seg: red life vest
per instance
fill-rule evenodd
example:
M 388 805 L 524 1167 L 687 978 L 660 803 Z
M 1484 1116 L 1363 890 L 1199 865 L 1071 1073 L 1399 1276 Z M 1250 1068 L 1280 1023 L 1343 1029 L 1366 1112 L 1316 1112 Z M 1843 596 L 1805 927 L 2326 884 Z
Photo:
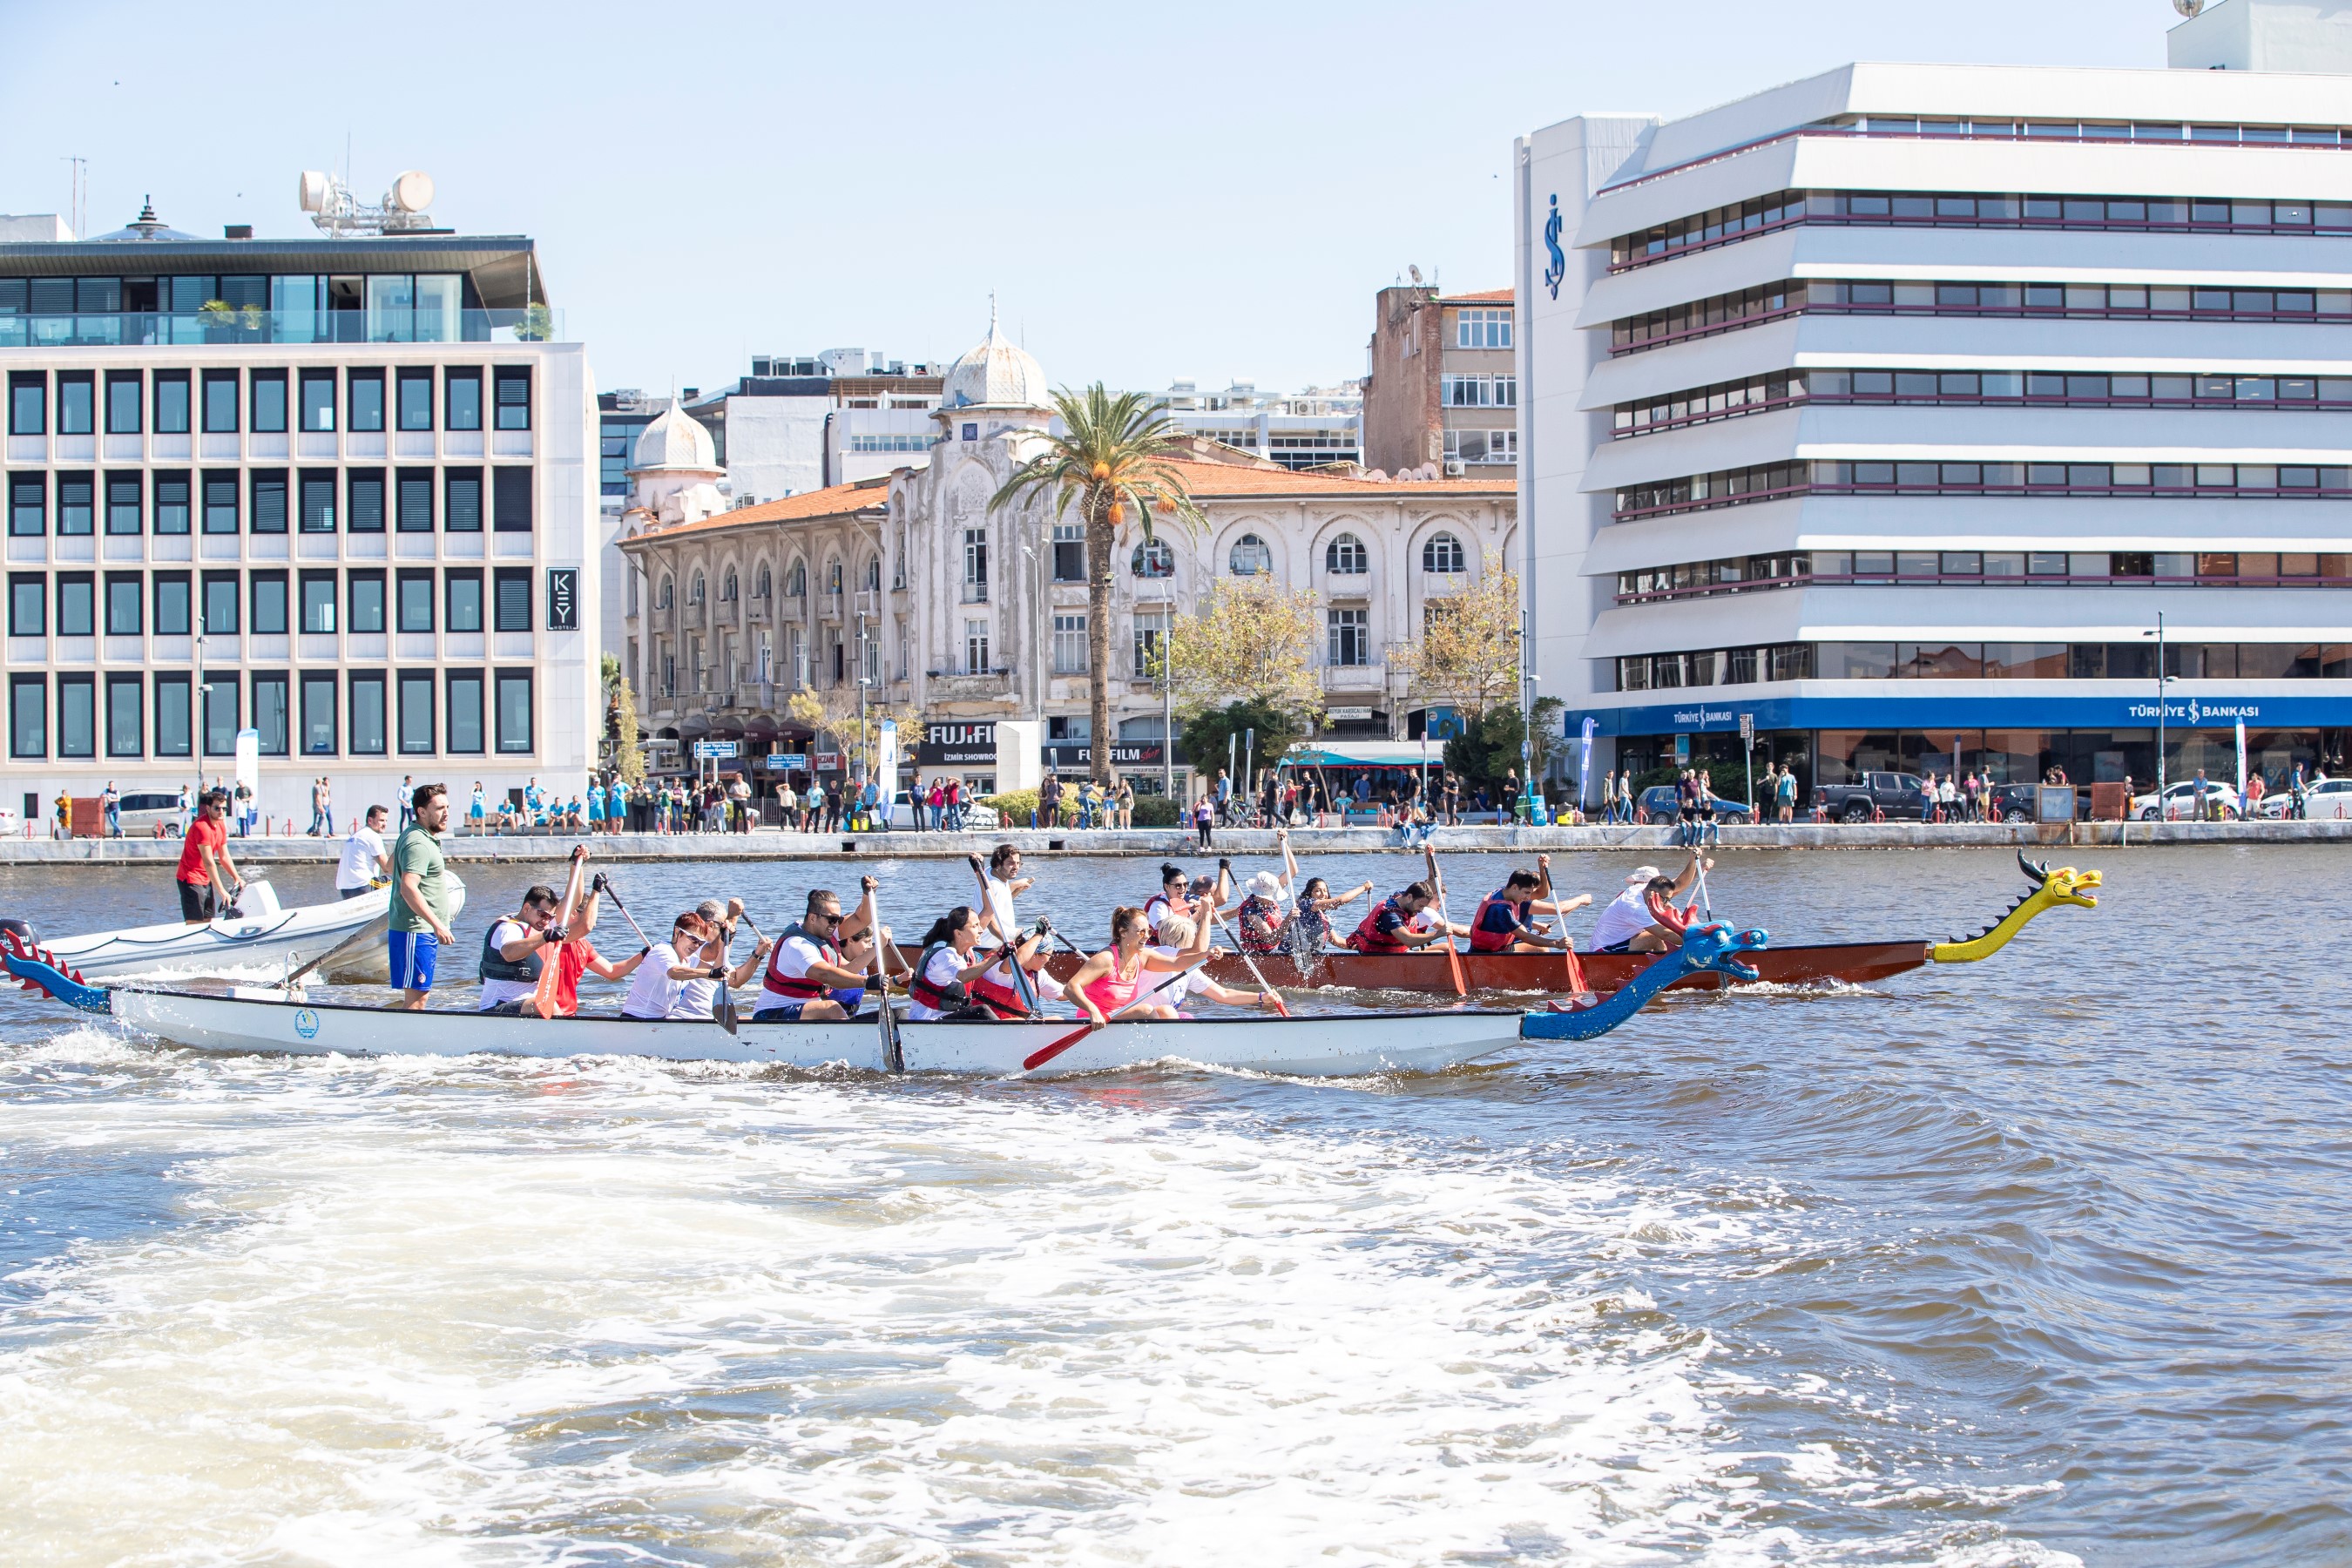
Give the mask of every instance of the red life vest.
M 803 1001 L 824 998 L 829 995 L 831 988 L 822 982 L 804 976 L 788 976 L 780 970 L 780 961 L 786 942 L 794 938 L 803 938 L 816 944 L 822 961 L 836 967 L 844 967 L 842 952 L 829 941 L 819 942 L 796 923 L 782 932 L 771 952 L 764 978 L 764 986 L 779 994 Z
M 1398 905 L 1396 898 L 1392 896 L 1372 909 L 1348 940 L 1347 945 L 1357 952 L 1370 953 L 1409 952 L 1411 945 L 1378 930 L 1378 922 L 1384 911 L 1394 911 L 1401 921 L 1409 919 Z
M 1692 918 L 1692 911 L 1676 910 L 1669 898 L 1654 893 L 1645 894 L 1645 903 L 1654 921 L 1678 934 L 1687 930 Z
M 1468 941 L 1470 951 L 1477 952 L 1494 952 L 1507 950 L 1519 940 L 1521 927 L 1526 924 L 1532 900 L 1512 901 L 1506 897 L 1506 890 L 1498 890 L 1481 901 L 1473 916 Z M 1513 929 L 1503 931 L 1490 931 L 1486 924 L 1489 910 L 1498 905 L 1510 909 L 1514 917 Z
M 1026 1002 L 1013 986 L 996 977 L 996 968 L 992 967 L 968 984 L 966 988 L 971 999 L 985 1006 L 1001 1020 L 1017 1020 L 1030 1018 L 1033 1015 Z

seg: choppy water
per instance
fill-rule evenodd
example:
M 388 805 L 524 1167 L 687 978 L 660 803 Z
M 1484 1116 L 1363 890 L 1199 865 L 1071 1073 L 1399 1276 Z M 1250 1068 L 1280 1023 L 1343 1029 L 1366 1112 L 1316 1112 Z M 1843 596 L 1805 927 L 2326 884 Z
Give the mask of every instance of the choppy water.
M 1444 1078 L 1315 1084 L 1178 1070 L 1055 1083 L 886 1082 L 596 1060 L 558 1064 L 213 1058 L 116 1037 L 15 993 L 0 1013 L 0 1557 L 37 1563 L 2320 1563 L 2352 1558 L 2352 1298 L 2344 949 L 2352 854 L 2255 847 L 2074 852 L 2108 874 L 2103 910 L 2053 911 L 1996 961 L 1824 995 L 1674 998 L 1598 1045 L 1548 1047 Z M 1972 931 L 2019 883 L 2006 857 L 1952 851 L 1725 857 L 1715 907 L 1788 940 Z M 0 905 L 53 932 L 171 913 L 152 873 L 0 872 Z M 718 890 L 786 913 L 812 873 L 780 867 L 625 869 L 639 912 Z M 1149 868 L 1051 864 L 1034 904 L 1078 930 L 1150 889 Z M 960 867 L 886 867 L 902 930 L 961 894 Z M 1560 856 L 1562 885 L 1612 891 L 1631 858 Z M 508 903 L 529 874 L 469 867 L 477 918 Z M 1407 861 L 1333 858 L 1317 870 L 1401 881 Z M 1466 903 L 1500 864 L 1462 857 L 1448 879 Z M 289 902 L 323 893 L 325 870 L 280 875 Z

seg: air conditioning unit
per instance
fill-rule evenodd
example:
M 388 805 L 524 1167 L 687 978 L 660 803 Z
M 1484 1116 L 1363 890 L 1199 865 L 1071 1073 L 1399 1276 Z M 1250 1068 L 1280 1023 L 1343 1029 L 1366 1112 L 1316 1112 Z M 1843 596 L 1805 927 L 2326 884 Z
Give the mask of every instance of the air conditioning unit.
M 1446 478 L 1459 478 L 1465 476 L 1465 463 L 1459 458 L 1449 458 L 1444 462 L 1444 472 Z

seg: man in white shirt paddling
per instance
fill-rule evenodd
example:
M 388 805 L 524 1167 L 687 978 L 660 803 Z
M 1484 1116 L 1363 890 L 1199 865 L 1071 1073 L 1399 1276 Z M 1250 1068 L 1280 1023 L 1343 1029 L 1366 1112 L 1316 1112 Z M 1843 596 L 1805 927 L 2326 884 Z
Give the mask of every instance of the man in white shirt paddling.
M 380 805 L 369 807 L 362 824 L 345 839 L 334 882 L 340 898 L 347 900 L 369 891 L 382 881 L 391 880 L 390 860 L 383 833 L 388 822 L 387 808 Z
M 1626 889 L 1601 910 L 1593 931 L 1591 951 L 1600 953 L 1659 952 L 1681 946 L 1683 923 L 1672 918 L 1672 900 L 1685 892 L 1711 864 L 1693 849 L 1678 877 L 1667 879 L 1654 866 L 1639 867 L 1626 877 Z

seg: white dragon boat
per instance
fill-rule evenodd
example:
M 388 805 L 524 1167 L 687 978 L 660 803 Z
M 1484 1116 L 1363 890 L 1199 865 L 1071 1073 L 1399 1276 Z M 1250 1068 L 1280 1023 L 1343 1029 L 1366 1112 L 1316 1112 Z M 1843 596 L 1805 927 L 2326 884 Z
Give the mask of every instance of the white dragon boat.
M 22 947 L 68 975 L 86 979 L 153 975 L 182 976 L 259 975 L 274 969 L 283 973 L 321 957 L 388 915 L 390 889 L 374 889 L 350 899 L 310 906 L 281 907 L 268 881 L 255 879 L 240 893 L 240 915 L 221 917 L 203 925 L 172 922 L 62 938 L 45 944 L 24 943 Z M 354 979 L 388 979 L 387 954 L 381 943 L 356 947 L 335 970 Z M 453 874 L 447 878 L 456 909 L 462 909 L 467 889 Z

